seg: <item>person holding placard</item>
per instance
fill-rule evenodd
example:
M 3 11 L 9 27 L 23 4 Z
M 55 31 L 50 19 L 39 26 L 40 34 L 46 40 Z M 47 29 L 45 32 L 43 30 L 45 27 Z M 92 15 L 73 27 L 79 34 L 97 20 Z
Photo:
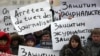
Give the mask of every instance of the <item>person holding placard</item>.
M 90 35 L 87 40 L 87 45 L 86 43 L 85 48 L 87 51 L 88 56 L 98 56 L 100 52 L 100 28 L 96 28 L 92 30 Z
M 82 47 L 80 37 L 77 35 L 72 35 L 70 39 L 68 44 L 65 44 L 61 50 L 60 49 L 60 54 L 58 55 L 63 56 L 86 56 L 85 49 Z

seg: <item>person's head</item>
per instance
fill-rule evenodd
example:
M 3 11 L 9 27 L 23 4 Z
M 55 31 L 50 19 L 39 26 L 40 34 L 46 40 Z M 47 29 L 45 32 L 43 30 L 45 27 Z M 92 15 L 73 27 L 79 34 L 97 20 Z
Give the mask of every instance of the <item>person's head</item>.
M 69 41 L 69 47 L 72 48 L 81 48 L 82 47 L 81 44 L 80 37 L 77 35 L 72 35 Z
M 10 38 L 9 34 L 8 34 L 4 32 L 0 32 L 0 51 L 4 50 L 5 52 L 8 48 L 9 49 L 11 39 Z
M 6 36 L 3 36 L 3 38 L 0 38 L 0 45 L 2 45 L 2 46 L 6 45 L 6 44 L 8 40 Z
M 29 33 L 26 37 L 25 35 L 25 45 L 28 46 L 34 47 L 36 43 L 36 40 L 34 36 L 30 34 Z
M 92 30 L 91 33 L 92 41 L 95 43 L 100 43 L 100 28 L 96 28 Z
M 23 44 L 24 42 L 23 36 L 22 38 L 21 36 L 17 34 L 13 34 L 12 36 L 11 34 L 11 45 L 14 46 L 18 46 Z
M 44 30 L 41 37 L 41 40 L 46 41 L 51 40 L 51 36 L 49 31 L 48 30 Z

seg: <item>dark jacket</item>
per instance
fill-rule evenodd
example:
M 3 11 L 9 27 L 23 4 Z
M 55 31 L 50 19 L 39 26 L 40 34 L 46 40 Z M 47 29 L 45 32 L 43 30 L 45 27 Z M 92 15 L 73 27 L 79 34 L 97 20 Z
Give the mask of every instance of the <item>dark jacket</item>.
M 87 45 L 86 43 L 85 48 L 87 51 L 88 56 L 96 56 L 100 54 L 98 54 L 100 49 L 100 44 L 95 43 L 93 42 L 91 37 L 90 36 L 87 40 Z
M 62 49 L 60 51 L 60 56 L 86 56 L 85 50 L 83 48 L 76 51 L 77 52 L 73 52 L 73 50 L 66 45 L 64 45 Z
M 18 53 L 19 45 L 23 45 L 24 44 L 24 40 L 22 36 L 21 38 L 21 36 L 17 34 L 13 34 L 12 36 L 11 34 L 11 43 L 10 47 L 13 52 L 11 53 L 14 55 L 18 55 Z M 12 42 L 17 41 L 18 43 L 16 45 Z
M 3 38 L 7 39 L 7 41 L 6 45 L 0 45 L 0 51 L 3 52 L 10 54 L 12 53 L 10 49 L 10 44 L 11 40 L 9 34 L 8 34 L 4 32 L 0 32 L 0 39 L 4 39 Z

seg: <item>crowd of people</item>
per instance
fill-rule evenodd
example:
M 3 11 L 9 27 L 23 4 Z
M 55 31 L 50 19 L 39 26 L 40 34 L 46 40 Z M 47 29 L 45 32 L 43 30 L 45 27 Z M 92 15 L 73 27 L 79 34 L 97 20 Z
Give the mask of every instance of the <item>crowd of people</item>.
M 40 31 L 36 31 L 38 32 L 31 33 L 24 35 L 19 35 L 16 33 L 9 34 L 4 32 L 0 32 L 0 52 L 8 53 L 9 54 L 18 55 L 18 51 L 19 45 L 22 45 L 32 47 L 43 48 L 42 44 L 41 46 L 41 41 L 51 41 L 51 34 L 50 30 L 42 30 Z M 90 35 L 87 39 L 87 43 L 84 47 L 81 43 L 81 40 L 79 36 L 77 35 L 72 35 L 70 38 L 69 43 L 64 45 L 62 49 L 60 50 L 59 55 L 60 56 L 100 56 L 100 28 L 96 28 L 92 30 Z
M 0 52 L 8 53 L 9 54 L 18 55 L 19 44 L 20 45 L 22 45 L 32 47 L 43 48 L 41 44 L 39 43 L 42 41 L 51 41 L 51 37 L 50 30 L 46 30 L 48 29 L 44 30 L 41 30 L 36 32 L 23 35 L 18 35 L 18 33 L 14 32 L 16 33 L 11 33 L 11 34 L 4 32 L 0 32 Z
M 8 53 L 9 54 L 18 55 L 19 44 L 20 45 L 22 45 L 32 47 L 43 48 L 43 46 L 41 44 L 42 41 L 47 41 L 45 42 L 52 41 L 51 38 L 52 38 L 51 36 L 50 27 L 46 28 L 48 29 L 41 30 L 33 33 L 31 33 L 24 35 L 18 35 L 18 33 L 11 33 L 11 34 L 3 32 L 0 32 L 0 52 Z M 64 45 L 60 51 L 59 54 L 59 56 L 100 56 L 100 28 L 94 28 L 91 32 L 90 36 L 87 38 L 87 43 L 84 47 L 81 43 L 81 40 L 79 36 L 77 35 L 72 35 L 70 38 L 69 43 Z M 52 15 L 54 18 L 54 11 L 51 9 L 53 15 Z M 72 19 L 73 17 L 74 16 L 70 16 L 69 19 Z M 50 46 L 51 48 L 53 47 L 51 46 Z M 51 1 L 53 4 L 52 0 Z M 53 21 L 55 21 L 54 19 Z

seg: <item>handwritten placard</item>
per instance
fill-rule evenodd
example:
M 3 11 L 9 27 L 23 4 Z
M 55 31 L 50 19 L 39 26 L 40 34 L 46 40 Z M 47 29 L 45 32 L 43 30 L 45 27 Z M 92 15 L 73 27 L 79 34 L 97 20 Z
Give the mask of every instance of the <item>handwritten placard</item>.
M 59 51 L 54 51 L 51 49 L 38 48 L 25 46 L 19 46 L 19 49 L 18 56 L 59 56 Z
M 10 16 L 9 11 L 17 7 L 20 7 L 18 6 L 7 6 L 9 7 L 6 6 L 4 7 L 0 7 L 0 16 L 1 14 L 0 19 L 0 24 L 1 28 L 0 26 L 0 31 L 3 31 L 8 33 L 17 32 L 13 25 L 11 21 L 11 17 Z
M 92 0 L 86 0 L 88 1 L 80 0 L 69 0 L 71 1 L 67 0 L 69 1 L 64 0 L 60 0 L 61 2 L 61 6 L 62 10 L 61 8 L 62 17 L 70 15 L 73 15 L 75 17 L 85 16 L 88 16 L 93 15 L 91 16 L 96 15 L 100 15 L 100 13 L 93 13 L 95 12 L 99 12 L 100 10 L 100 3 L 97 2 L 100 2 L 100 0 L 94 0 L 96 1 Z M 70 10 L 71 9 L 73 10 Z
M 60 9 L 59 10 L 58 9 L 56 9 L 56 7 L 54 9 L 55 10 L 55 14 L 61 13 L 62 15 L 61 17 L 63 20 L 64 18 L 66 19 L 66 18 L 68 18 L 69 15 L 75 16 L 74 17 L 95 16 L 95 15 L 99 15 L 100 16 L 100 3 L 99 2 L 100 2 L 100 0 L 86 0 L 86 1 L 85 0 L 60 0 L 60 4 L 59 7 Z M 55 18 L 57 18 L 56 15 Z M 59 12 L 59 11 L 61 11 Z M 57 7 L 58 7 L 58 6 Z
M 11 19 L 13 23 L 13 24 L 20 35 L 24 35 L 25 34 L 30 33 L 41 30 L 49 26 L 52 21 L 52 14 L 50 10 L 50 5 L 47 1 L 43 1 L 45 2 L 42 2 L 34 4 L 29 5 L 19 8 L 15 10 L 10 11 Z
M 52 37 L 53 50 L 60 50 L 61 49 L 63 45 L 68 43 L 70 38 L 73 34 L 79 35 L 82 41 L 82 43 L 83 47 L 86 43 L 87 37 L 88 37 L 90 33 L 93 28 L 100 28 L 99 20 L 100 20 L 100 19 L 99 19 L 100 15 L 99 18 L 97 15 L 98 18 L 96 18 L 92 16 L 91 17 L 87 17 L 73 18 L 72 20 L 64 19 L 60 21 L 57 21 L 51 24 L 51 29 L 52 35 L 51 33 Z

